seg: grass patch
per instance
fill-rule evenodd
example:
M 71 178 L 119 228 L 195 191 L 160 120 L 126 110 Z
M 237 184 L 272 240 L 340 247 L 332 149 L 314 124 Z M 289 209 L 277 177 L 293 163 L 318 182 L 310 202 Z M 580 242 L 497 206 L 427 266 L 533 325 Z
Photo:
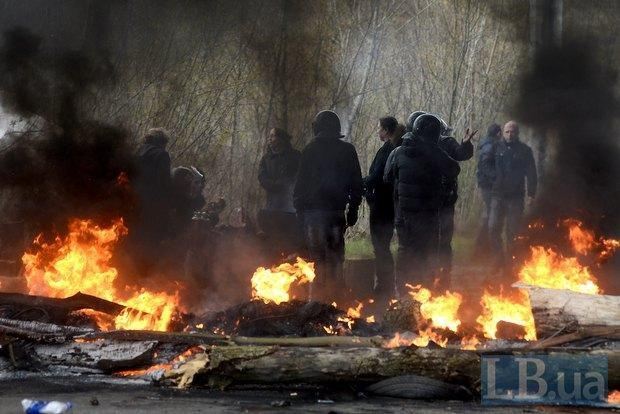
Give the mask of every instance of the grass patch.
M 345 240 L 345 259 L 349 260 L 354 259 L 370 259 L 374 258 L 374 253 L 372 243 L 369 236 L 360 236 Z M 470 234 L 455 234 L 452 241 L 452 245 L 455 263 L 463 263 L 469 260 L 473 252 L 475 245 L 475 238 Z M 396 235 L 394 235 L 391 245 L 392 252 L 395 258 L 397 252 L 398 244 Z

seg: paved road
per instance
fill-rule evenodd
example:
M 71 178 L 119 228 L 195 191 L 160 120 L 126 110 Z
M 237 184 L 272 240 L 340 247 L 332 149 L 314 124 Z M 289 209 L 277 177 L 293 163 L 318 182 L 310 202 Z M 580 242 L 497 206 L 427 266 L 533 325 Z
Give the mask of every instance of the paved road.
M 284 412 L 307 413 L 400 413 L 469 413 L 473 412 L 494 413 L 522 413 L 567 412 L 551 407 L 504 408 L 482 407 L 478 403 L 454 401 L 444 402 L 429 402 L 384 398 L 368 398 L 357 396 L 353 393 L 312 390 L 280 390 L 251 390 L 217 391 L 194 389 L 189 391 L 155 387 L 151 385 L 132 384 L 121 380 L 106 382 L 87 382 L 86 378 L 51 378 L 47 377 L 0 381 L 0 413 L 22 413 L 20 402 L 23 398 L 53 399 L 74 402 L 74 414 L 89 413 L 103 414 L 120 413 L 261 413 Z M 332 399 L 335 403 L 318 403 L 317 399 Z M 90 401 L 95 397 L 100 404 L 94 407 Z M 273 406 L 280 402 L 285 402 L 290 405 L 282 407 Z M 577 412 L 583 410 L 572 409 L 568 412 Z

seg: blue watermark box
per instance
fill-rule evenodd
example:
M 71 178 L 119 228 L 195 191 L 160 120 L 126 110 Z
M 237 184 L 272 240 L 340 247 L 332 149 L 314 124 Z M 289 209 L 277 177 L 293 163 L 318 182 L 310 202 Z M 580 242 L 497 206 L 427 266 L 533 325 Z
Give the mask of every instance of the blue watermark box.
M 556 405 L 605 405 L 608 391 L 608 364 L 607 357 L 603 355 L 558 353 L 541 355 L 537 354 L 509 355 L 481 355 L 481 399 L 483 404 L 492 405 L 553 404 Z

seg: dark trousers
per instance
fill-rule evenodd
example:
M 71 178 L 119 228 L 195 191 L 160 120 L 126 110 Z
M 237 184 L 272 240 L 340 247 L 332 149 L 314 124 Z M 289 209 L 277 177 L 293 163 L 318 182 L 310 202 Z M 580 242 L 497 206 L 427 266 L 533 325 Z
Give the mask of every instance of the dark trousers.
M 497 265 L 502 266 L 507 264 L 505 258 L 512 256 L 512 249 L 513 243 L 521 225 L 524 209 L 524 201 L 522 197 L 516 198 L 505 198 L 494 196 L 491 198 L 489 219 L 489 237 Z M 506 247 L 504 250 L 502 239 L 502 235 L 505 227 L 505 233 Z
M 451 244 L 454 232 L 454 225 L 455 207 L 454 204 L 445 206 L 439 211 L 439 244 L 437 260 L 438 258 L 438 266 L 441 271 L 441 283 L 443 287 L 448 288 L 450 283 L 450 274 L 452 269 L 453 255 L 452 245 Z
M 439 220 L 437 211 L 420 211 L 416 212 L 405 212 L 399 219 L 396 226 L 398 235 L 399 245 L 396 263 L 396 273 L 397 287 L 400 291 L 406 283 L 423 285 L 430 288 L 433 284 L 433 278 L 432 269 L 429 265 L 429 259 L 437 254 L 439 239 Z
M 392 206 L 388 206 L 386 210 L 372 206 L 371 205 L 369 219 L 370 231 L 375 257 L 375 285 L 374 289 L 376 294 L 388 297 L 392 295 L 395 291 L 394 268 L 394 262 L 390 247 L 394 231 L 394 212 Z
M 304 234 L 310 260 L 315 263 L 316 278 L 313 284 L 313 295 L 317 299 L 326 299 L 333 300 L 340 295 L 344 294 L 344 282 L 343 267 L 345 246 L 344 241 L 344 236 L 346 225 L 343 211 L 332 211 L 310 210 L 304 212 Z
M 481 222 L 475 246 L 475 254 L 477 258 L 482 258 L 486 256 L 491 247 L 489 233 L 489 221 L 491 206 L 491 201 L 492 197 L 490 188 L 480 188 L 481 193 L 484 206 L 481 218 Z
M 298 221 L 296 214 L 287 212 L 266 210 L 261 210 L 258 217 L 260 226 L 265 234 L 265 250 L 270 258 L 276 261 L 281 260 L 290 254 L 295 253 L 299 254 L 303 244 Z

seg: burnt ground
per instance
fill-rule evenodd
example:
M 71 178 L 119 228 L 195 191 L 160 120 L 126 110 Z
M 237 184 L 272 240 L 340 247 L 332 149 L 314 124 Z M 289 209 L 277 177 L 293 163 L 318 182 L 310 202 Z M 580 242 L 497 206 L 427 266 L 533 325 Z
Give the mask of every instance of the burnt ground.
M 468 413 L 472 412 L 495 413 L 604 412 L 596 409 L 551 407 L 492 407 L 482 406 L 477 402 L 447 401 L 419 401 L 389 398 L 366 397 L 353 392 L 311 389 L 285 390 L 242 390 L 216 391 L 203 389 L 181 390 L 157 387 L 151 385 L 132 383 L 122 379 L 101 381 L 96 379 L 39 377 L 35 378 L 0 381 L 0 413 L 22 413 L 20 401 L 25 398 L 50 400 L 71 401 L 74 405 L 73 413 L 95 413 L 99 414 L 118 413 L 263 413 L 271 412 L 328 413 Z M 94 406 L 90 403 L 95 397 L 99 404 Z M 334 401 L 318 403 L 318 399 Z M 276 406 L 283 403 L 291 405 L 282 407 Z

